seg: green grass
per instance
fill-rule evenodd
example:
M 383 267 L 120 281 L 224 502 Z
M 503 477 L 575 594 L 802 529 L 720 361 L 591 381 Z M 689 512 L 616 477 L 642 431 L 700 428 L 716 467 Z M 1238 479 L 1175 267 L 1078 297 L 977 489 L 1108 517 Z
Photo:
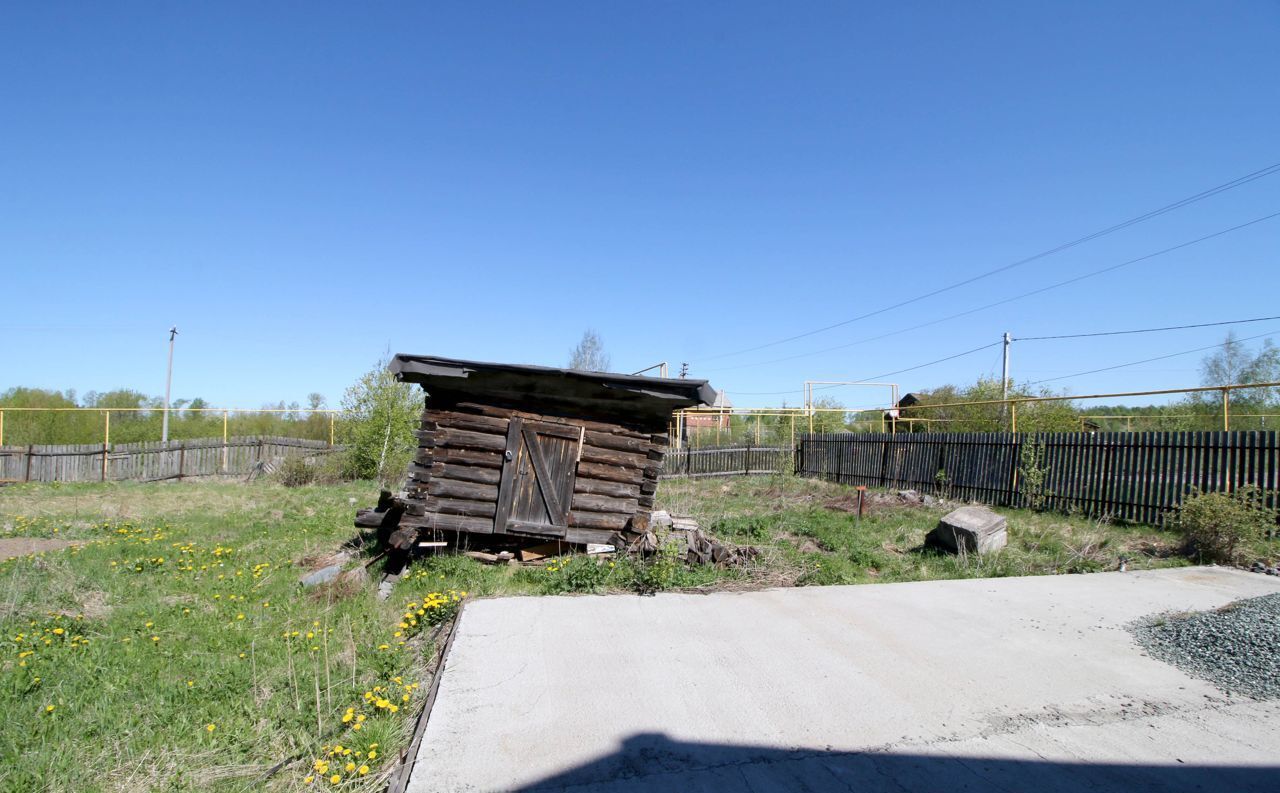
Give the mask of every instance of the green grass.
M 1117 569 L 1123 557 L 1131 570 L 1182 565 L 1188 562 L 1176 554 L 1182 538 L 1152 527 L 1115 525 L 1107 522 L 1024 510 L 996 510 L 1009 519 L 1009 545 L 993 555 L 961 557 L 924 548 L 924 537 L 949 507 L 900 507 L 884 494 L 871 493 L 867 516 L 857 520 L 853 488 L 817 481 L 781 476 L 773 478 L 664 481 L 659 498 L 674 513 L 691 515 L 720 540 L 757 546 L 763 552 L 755 578 L 783 585 L 820 585 L 1091 572 Z
M 687 567 L 672 548 L 648 561 L 565 556 L 537 568 L 485 565 L 458 555 L 420 560 L 402 577 L 390 601 L 378 601 L 372 581 L 303 591 L 297 579 L 353 536 L 351 497 L 362 507 L 377 500 L 372 483 L 285 489 L 271 482 L 39 485 L 0 487 L 0 538 L 43 537 L 87 543 L 0 563 L 0 790 L 286 790 L 335 787 L 327 778 L 337 772 L 341 789 L 376 790 L 409 737 L 410 721 L 430 685 L 424 662 L 434 655 L 429 628 L 456 609 L 450 590 L 466 597 L 862 583 L 1115 570 L 1123 556 L 1132 570 L 1188 563 L 1175 553 L 1181 538 L 1161 530 L 1022 511 L 1008 511 L 1010 544 L 997 554 L 961 558 L 925 550 L 921 543 L 944 509 L 875 505 L 860 522 L 852 513 L 853 489 L 815 481 L 778 477 L 663 482 L 658 506 L 694 517 L 719 540 L 759 547 L 761 556 L 744 568 Z M 296 757 L 265 784 L 257 781 L 274 764 Z
M 431 650 L 409 636 L 455 605 L 424 608 L 429 593 L 449 588 L 438 577 L 404 580 L 391 600 L 379 603 L 370 585 L 304 591 L 297 584 L 308 560 L 332 551 L 353 535 L 351 496 L 364 505 L 376 499 L 376 487 L 363 484 L 288 490 L 272 484 L 186 483 L 10 487 L 0 490 L 0 537 L 37 536 L 88 541 L 84 546 L 0 562 L 0 710 L 0 790 L 242 790 L 303 788 L 317 758 L 327 757 L 345 789 L 373 789 L 408 736 L 410 714 L 427 694 L 421 661 Z M 407 631 L 399 628 L 408 602 L 425 611 Z M 257 780 L 276 762 L 299 757 L 265 785 Z M 335 743 L 344 747 L 340 757 L 331 757 Z

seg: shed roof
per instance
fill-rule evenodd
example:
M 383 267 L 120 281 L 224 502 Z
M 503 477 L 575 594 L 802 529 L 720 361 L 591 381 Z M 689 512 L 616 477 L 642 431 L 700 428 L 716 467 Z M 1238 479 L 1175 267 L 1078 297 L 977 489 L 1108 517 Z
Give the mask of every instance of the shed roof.
M 712 403 L 717 393 L 705 380 L 658 378 L 527 365 L 472 361 L 402 353 L 394 356 L 389 367 L 400 381 L 420 384 L 430 395 L 456 399 L 485 399 L 511 405 L 613 418 L 666 419 L 673 410 Z

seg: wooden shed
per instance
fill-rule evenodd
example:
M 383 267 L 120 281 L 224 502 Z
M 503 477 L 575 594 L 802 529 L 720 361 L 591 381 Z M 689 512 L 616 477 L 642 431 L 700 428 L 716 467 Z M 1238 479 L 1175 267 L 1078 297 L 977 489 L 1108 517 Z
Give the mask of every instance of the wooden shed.
M 703 380 L 656 378 L 398 354 L 389 366 L 400 381 L 420 384 L 426 393 L 416 453 L 401 494 L 383 500 L 377 513 L 363 512 L 359 525 L 395 525 L 392 547 L 405 548 L 426 534 L 447 539 L 450 532 L 586 543 L 611 543 L 647 529 L 668 436 L 668 424 L 673 410 L 711 403 L 716 392 Z

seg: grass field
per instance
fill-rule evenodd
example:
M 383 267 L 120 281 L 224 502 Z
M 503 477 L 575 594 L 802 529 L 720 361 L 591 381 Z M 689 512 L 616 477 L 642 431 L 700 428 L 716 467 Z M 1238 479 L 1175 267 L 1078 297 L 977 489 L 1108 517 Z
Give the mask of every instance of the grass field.
M 24 485 L 0 489 L 0 539 L 60 539 L 81 544 L 0 562 L 0 709 L 0 790 L 285 790 L 317 787 L 374 790 L 383 782 L 429 684 L 424 661 L 432 656 L 431 627 L 448 619 L 462 598 L 492 595 L 826 584 L 1114 570 L 1123 556 L 1132 568 L 1184 564 L 1169 533 L 1059 516 L 1010 511 L 1010 547 L 993 556 L 958 558 L 922 549 L 922 539 L 944 509 L 876 504 L 860 522 L 853 513 L 850 488 L 781 477 L 663 483 L 659 505 L 695 517 L 719 539 L 759 547 L 758 561 L 743 569 L 688 568 L 671 552 L 644 563 L 567 556 L 536 569 L 483 565 L 464 557 L 441 557 L 416 563 L 387 602 L 378 601 L 371 581 L 303 591 L 297 579 L 353 536 L 351 497 L 362 506 L 376 501 L 376 486 L 367 483 L 287 489 L 272 483 L 187 482 L 154 484 Z M 267 781 L 267 771 L 291 759 Z

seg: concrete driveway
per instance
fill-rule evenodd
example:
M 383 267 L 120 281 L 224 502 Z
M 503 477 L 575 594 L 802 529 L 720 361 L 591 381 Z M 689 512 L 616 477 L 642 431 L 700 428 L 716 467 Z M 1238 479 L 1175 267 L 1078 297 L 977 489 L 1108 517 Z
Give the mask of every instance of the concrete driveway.
M 1280 704 L 1225 696 L 1212 686 L 1143 654 L 1123 626 L 1132 620 L 1166 611 L 1214 608 L 1232 600 L 1280 591 L 1278 579 L 1217 567 L 1159 571 L 795 589 L 703 595 L 513 598 L 476 601 L 464 609 L 409 787 L 411 793 L 467 791 L 573 791 L 580 793 L 675 791 L 884 791 L 1280 790 Z

